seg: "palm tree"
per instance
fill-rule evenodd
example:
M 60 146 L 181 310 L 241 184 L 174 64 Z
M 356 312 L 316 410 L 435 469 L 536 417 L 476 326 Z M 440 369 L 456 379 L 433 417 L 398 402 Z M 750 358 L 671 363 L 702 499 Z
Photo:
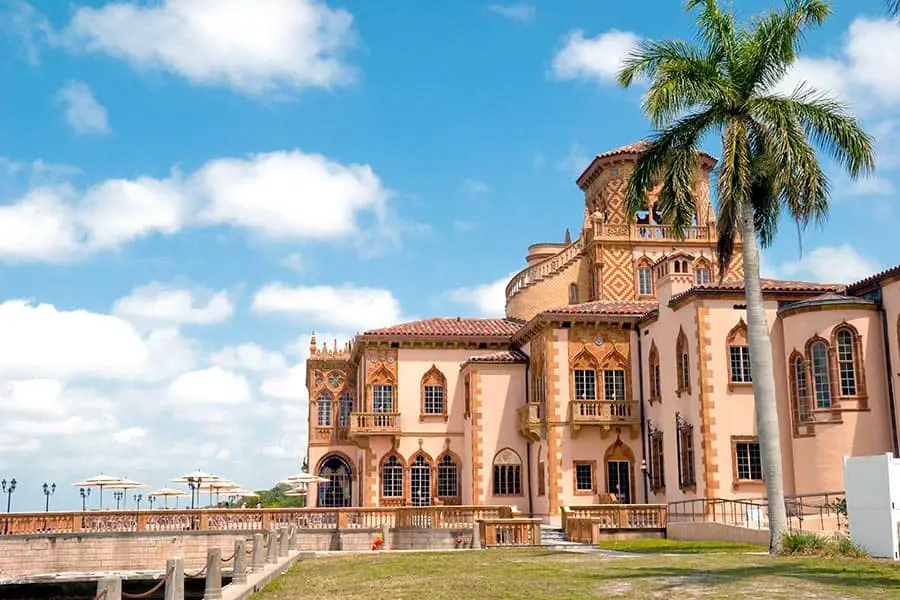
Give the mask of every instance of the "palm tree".
M 888 8 L 890 16 L 896 16 L 900 15 L 900 0 L 887 0 Z
M 758 433 L 769 505 L 770 552 L 778 551 L 787 528 L 772 352 L 760 282 L 759 249 L 774 240 L 780 215 L 786 211 L 801 232 L 811 221 L 820 224 L 827 218 L 829 186 L 812 143 L 825 150 L 853 178 L 874 169 L 873 142 L 843 105 L 803 84 L 787 96 L 773 91 L 796 57 L 804 30 L 821 24 L 831 12 L 829 0 L 786 0 L 784 10 L 768 12 L 746 24 L 736 24 L 733 13 L 721 10 L 716 0 L 687 0 L 687 10 L 697 10 L 698 37 L 695 44 L 680 40 L 645 41 L 630 54 L 618 76 L 625 88 L 642 78 L 650 82 L 642 105 L 657 131 L 636 164 L 627 188 L 627 204 L 630 215 L 647 206 L 646 193 L 660 182 L 658 206 L 680 238 L 696 214 L 692 186 L 701 141 L 709 132 L 721 135 L 722 151 L 717 173 L 718 262 L 720 281 L 732 260 L 736 234 L 741 233 L 749 343 Z

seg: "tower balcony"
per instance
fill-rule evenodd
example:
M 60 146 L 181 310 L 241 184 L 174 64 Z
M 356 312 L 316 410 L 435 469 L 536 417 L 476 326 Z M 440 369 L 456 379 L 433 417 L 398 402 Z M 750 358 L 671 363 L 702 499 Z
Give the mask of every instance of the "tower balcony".
M 617 427 L 626 427 L 632 429 L 632 438 L 640 432 L 640 413 L 637 401 L 631 400 L 616 401 L 606 400 L 577 400 L 569 402 L 569 423 L 574 437 L 582 426 L 601 426 L 601 435 Z
M 687 227 L 684 231 L 686 237 L 682 240 L 678 238 L 673 227 L 669 225 L 649 224 L 610 224 L 594 221 L 593 235 L 595 240 L 626 240 L 649 243 L 657 242 L 666 243 L 676 242 L 689 244 L 696 242 L 706 245 L 717 240 L 716 228 L 714 224 Z
M 354 412 L 350 414 L 350 422 L 349 435 L 353 437 L 379 435 L 395 435 L 400 433 L 400 413 L 372 412 Z
M 541 430 L 543 415 L 543 406 L 539 403 L 532 402 L 521 407 L 517 410 L 518 418 L 518 428 L 520 435 L 531 441 L 539 441 L 541 438 Z

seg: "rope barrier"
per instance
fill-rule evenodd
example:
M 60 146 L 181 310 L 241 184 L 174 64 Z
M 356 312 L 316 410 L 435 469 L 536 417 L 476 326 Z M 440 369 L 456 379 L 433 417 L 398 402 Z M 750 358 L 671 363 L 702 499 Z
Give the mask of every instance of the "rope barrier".
M 229 555 L 231 556 L 221 558 L 221 562 L 225 563 L 229 562 L 233 559 L 234 559 L 236 555 L 236 551 Z
M 106 598 L 107 594 L 107 589 L 104 589 L 99 592 L 93 597 L 93 600 L 103 600 Z
M 167 571 L 166 573 L 154 587 L 142 593 L 136 594 L 127 593 L 127 592 L 122 591 L 122 598 L 133 599 L 139 599 L 148 598 L 154 595 L 166 582 L 171 574 L 171 571 Z
M 206 572 L 207 568 L 207 565 L 206 565 L 196 573 L 189 573 L 185 572 L 185 577 L 192 578 L 198 577 L 202 575 Z

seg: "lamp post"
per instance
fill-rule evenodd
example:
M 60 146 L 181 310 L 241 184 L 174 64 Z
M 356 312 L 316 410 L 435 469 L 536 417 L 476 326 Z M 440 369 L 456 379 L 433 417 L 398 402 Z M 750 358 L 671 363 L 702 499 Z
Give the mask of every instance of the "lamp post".
M 42 490 L 45 497 L 45 512 L 49 512 L 49 500 L 51 495 L 55 494 L 56 486 L 55 482 L 48 485 L 45 481 L 42 485 Z
M 114 498 L 116 502 L 116 510 L 120 510 L 121 503 L 125 496 L 125 495 L 124 491 L 115 491 L 114 494 Z
M 140 505 L 143 498 L 143 494 L 134 494 L 134 499 L 136 503 L 136 510 L 140 511 Z
M 188 482 L 188 486 L 191 491 L 191 509 L 195 509 L 195 498 L 196 496 L 198 506 L 199 500 L 200 487 L 202 482 L 202 478 L 189 477 L 187 480 Z
M 14 477 L 8 483 L 6 479 L 0 480 L 0 490 L 2 490 L 2 493 L 7 495 L 7 513 L 11 512 L 11 496 L 15 490 L 17 485 L 17 481 Z
M 79 492 L 82 499 L 82 511 L 86 511 L 86 503 L 91 494 L 91 488 L 79 488 Z
M 153 510 L 153 506 L 155 501 L 157 500 L 156 496 L 148 496 L 148 502 L 150 510 Z

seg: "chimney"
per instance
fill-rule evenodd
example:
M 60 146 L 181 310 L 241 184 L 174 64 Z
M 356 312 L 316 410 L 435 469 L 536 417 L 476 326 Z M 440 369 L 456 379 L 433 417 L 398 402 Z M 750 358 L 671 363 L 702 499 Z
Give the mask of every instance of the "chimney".
M 670 254 L 659 259 L 654 265 L 654 277 L 656 281 L 656 286 L 658 301 L 661 307 L 667 305 L 671 298 L 686 291 L 694 286 L 694 257 L 680 250 L 676 250 Z

